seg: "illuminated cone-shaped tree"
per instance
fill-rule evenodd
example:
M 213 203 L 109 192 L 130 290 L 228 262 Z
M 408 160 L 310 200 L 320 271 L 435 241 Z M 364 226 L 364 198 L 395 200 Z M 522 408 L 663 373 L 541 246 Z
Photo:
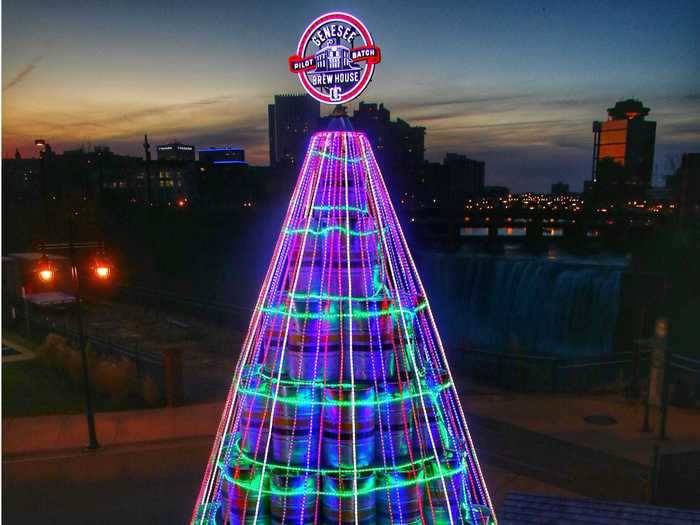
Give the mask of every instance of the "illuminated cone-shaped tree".
M 312 138 L 250 325 L 193 515 L 193 524 L 309 523 L 346 524 L 495 524 L 492 507 L 428 301 L 366 135 L 343 130 L 316 133 Z

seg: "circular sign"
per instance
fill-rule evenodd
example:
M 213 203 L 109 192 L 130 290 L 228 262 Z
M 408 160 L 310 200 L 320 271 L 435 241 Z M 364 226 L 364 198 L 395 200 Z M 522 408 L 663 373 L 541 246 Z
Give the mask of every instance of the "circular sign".
M 325 104 L 342 104 L 350 101 L 359 96 L 371 81 L 375 67 L 381 60 L 381 53 L 364 24 L 354 16 L 341 12 L 332 12 L 321 16 L 312 22 L 302 34 L 295 54 L 288 58 L 290 72 L 297 74 L 306 91 L 315 99 Z

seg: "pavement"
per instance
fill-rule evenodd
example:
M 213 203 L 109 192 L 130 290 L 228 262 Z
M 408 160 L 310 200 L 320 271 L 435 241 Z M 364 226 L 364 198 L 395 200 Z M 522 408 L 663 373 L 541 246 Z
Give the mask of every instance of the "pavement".
M 27 348 L 23 345 L 15 341 L 4 338 L 2 340 L 2 363 L 12 362 L 35 359 L 37 355 L 33 351 Z
M 658 409 L 651 409 L 650 414 L 651 432 L 641 432 L 645 410 L 641 402 L 625 399 L 618 395 L 558 394 L 514 394 L 486 391 L 462 396 L 463 405 L 466 412 L 564 441 L 645 465 L 650 465 L 654 445 L 659 443 L 661 452 L 666 453 L 700 449 L 700 410 L 669 407 L 667 419 L 667 435 L 669 439 L 659 442 L 658 437 L 660 414 Z M 584 417 L 598 415 L 609 416 L 616 422 L 608 426 L 595 425 L 586 421 Z
M 223 405 L 219 402 L 173 408 L 105 413 L 96 416 L 98 438 L 102 446 L 97 452 L 83 449 L 87 439 L 84 415 L 3 418 L 3 518 L 5 523 L 162 523 L 185 523 L 189 518 Z M 465 389 L 462 401 L 494 505 L 498 511 L 509 490 L 565 496 L 582 496 L 644 502 L 648 491 L 649 451 L 656 438 L 640 432 L 641 408 L 616 396 L 540 396 Z M 663 448 L 700 448 L 700 412 L 671 408 L 668 419 L 670 439 Z M 583 415 L 604 414 L 617 419 L 617 424 L 600 428 L 584 421 Z
M 212 438 L 216 430 L 223 407 L 223 403 L 210 403 L 172 408 L 97 413 L 95 417 L 97 438 L 103 448 L 108 448 L 165 441 L 173 441 L 201 437 Z M 27 456 L 38 456 L 78 450 L 84 447 L 87 442 L 86 420 L 83 414 L 29 417 L 3 418 L 2 429 L 3 459 Z
M 652 447 L 658 442 L 656 432 L 642 433 L 643 409 L 641 403 L 627 400 L 615 395 L 586 396 L 582 395 L 567 395 L 513 394 L 491 391 L 469 391 L 461 396 L 467 419 L 474 418 L 503 424 L 646 465 L 650 462 Z M 97 433 L 102 446 L 110 446 L 207 436 L 211 436 L 216 430 L 223 406 L 222 401 L 171 408 L 98 413 L 96 417 Z M 85 418 L 83 414 L 30 417 L 3 418 L 2 432 L 3 444 L 3 457 L 81 448 L 85 441 Z M 660 443 L 664 453 L 700 448 L 700 410 L 670 407 L 667 423 L 667 433 L 670 439 Z M 591 415 L 606 415 L 616 419 L 616 424 L 601 427 L 587 422 L 583 418 Z M 658 430 L 658 412 L 652 410 L 651 424 L 654 431 Z
M 6 524 L 49 523 L 53 525 L 120 525 L 125 523 L 141 525 L 187 523 L 191 515 L 211 445 L 211 436 L 206 437 L 152 442 L 118 446 L 106 446 L 96 451 L 77 450 L 3 459 L 2 502 L 2 522 Z

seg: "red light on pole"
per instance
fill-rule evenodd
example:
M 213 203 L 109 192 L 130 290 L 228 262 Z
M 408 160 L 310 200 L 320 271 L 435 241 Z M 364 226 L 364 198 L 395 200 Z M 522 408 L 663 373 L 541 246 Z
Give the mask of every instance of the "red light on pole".
M 94 270 L 96 277 L 103 280 L 109 278 L 111 273 L 111 269 L 109 267 L 100 265 L 102 266 L 97 266 Z
M 112 275 L 112 264 L 103 256 L 97 256 L 92 266 L 92 271 L 95 278 L 100 281 L 106 281 L 110 279 Z
M 48 284 L 54 281 L 55 275 L 55 268 L 51 262 L 49 261 L 48 256 L 44 254 L 41 257 L 38 262 L 36 270 L 37 275 L 40 281 L 44 283 Z

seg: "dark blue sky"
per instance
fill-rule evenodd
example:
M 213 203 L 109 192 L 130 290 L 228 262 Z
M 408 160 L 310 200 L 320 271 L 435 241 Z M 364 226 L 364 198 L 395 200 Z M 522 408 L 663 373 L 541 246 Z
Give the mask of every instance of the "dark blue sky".
M 550 183 L 561 178 L 579 190 L 591 167 L 591 120 L 605 119 L 605 109 L 621 98 L 636 97 L 652 108 L 650 117 L 658 122 L 656 159 L 659 175 L 665 171 L 668 157 L 700 148 L 700 47 L 697 29 L 700 23 L 700 1 L 642 2 L 589 1 L 505 2 L 258 2 L 214 1 L 199 5 L 182 2 L 141 2 L 3 1 L 3 155 L 13 154 L 15 146 L 30 155 L 32 140 L 40 135 L 60 148 L 89 143 L 108 143 L 118 152 L 138 154 L 144 131 L 157 141 L 175 138 L 202 146 L 221 144 L 244 145 L 252 162 L 267 163 L 266 107 L 275 93 L 299 92 L 302 88 L 287 70 L 286 61 L 306 25 L 325 10 L 347 10 L 363 20 L 382 49 L 383 61 L 361 100 L 384 102 L 394 115 L 427 127 L 427 157 L 436 161 L 451 150 L 487 161 L 487 184 L 505 184 L 516 190 L 547 190 Z

